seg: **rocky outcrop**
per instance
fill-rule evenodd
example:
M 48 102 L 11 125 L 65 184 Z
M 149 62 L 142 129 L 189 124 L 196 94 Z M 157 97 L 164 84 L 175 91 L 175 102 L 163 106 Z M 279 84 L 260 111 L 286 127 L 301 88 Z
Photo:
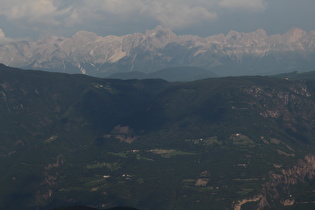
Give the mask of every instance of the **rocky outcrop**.
M 257 202 L 263 199 L 263 196 L 262 195 L 258 195 L 256 196 L 255 196 L 251 198 L 239 200 L 233 203 L 233 209 L 236 210 L 241 210 L 242 205 L 243 205 L 250 202 Z
M 241 209 L 242 205 L 248 202 L 258 202 L 257 209 L 263 209 L 267 207 L 271 207 L 269 203 L 273 203 L 280 202 L 281 205 L 286 206 L 291 206 L 295 204 L 295 200 L 294 195 L 290 195 L 290 189 L 293 185 L 313 179 L 315 174 L 315 155 L 308 155 L 303 158 L 297 162 L 292 168 L 287 169 L 283 169 L 279 172 L 270 172 L 268 181 L 262 185 L 262 193 L 256 196 L 250 198 L 234 201 L 233 206 L 234 210 Z
M 302 127 L 309 130 L 313 129 L 312 125 L 308 123 L 312 121 L 311 117 L 314 109 L 310 108 L 315 106 L 314 102 L 310 100 L 311 94 L 305 82 L 296 82 L 295 84 L 289 87 L 283 89 L 273 88 L 267 85 L 262 85 L 243 88 L 242 92 L 243 91 L 249 95 L 254 99 L 247 101 L 253 110 L 260 110 L 259 115 L 264 118 L 272 118 L 276 120 L 280 120 L 282 125 L 286 127 L 291 135 L 297 131 Z
M 269 196 L 273 199 L 275 199 L 279 198 L 279 193 L 276 191 L 279 191 L 275 188 L 281 184 L 283 190 L 289 189 L 291 185 L 295 185 L 299 182 L 304 182 L 306 179 L 311 180 L 314 178 L 315 172 L 315 156 L 311 155 L 307 155 L 303 160 L 299 160 L 296 165 L 289 169 L 283 169 L 282 168 L 281 173 L 278 173 L 270 172 L 270 179 L 263 187 L 263 191 L 267 194 L 272 195 L 273 193 L 273 196 Z

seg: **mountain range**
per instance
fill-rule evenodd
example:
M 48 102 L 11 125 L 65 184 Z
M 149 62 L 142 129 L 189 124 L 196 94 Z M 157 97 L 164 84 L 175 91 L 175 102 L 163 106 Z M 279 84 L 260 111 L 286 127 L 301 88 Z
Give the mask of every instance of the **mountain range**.
M 282 74 L 276 77 L 258 76 L 211 78 L 190 82 L 169 82 L 159 79 L 135 80 L 104 79 L 80 75 L 16 69 L 0 65 L 0 181 L 0 209 L 50 209 L 71 206 L 87 206 L 91 208 L 104 209 L 120 206 L 128 206 L 143 210 L 178 209 L 196 210 L 211 209 L 314 209 L 315 193 L 315 153 L 315 72 Z
M 99 36 L 94 33 L 84 31 L 78 32 L 69 38 L 61 37 L 52 37 L 37 41 L 21 41 L 0 46 L 0 62 L 9 66 L 30 69 L 37 69 L 70 73 L 80 73 L 95 76 L 104 77 L 123 72 L 135 72 L 151 73 L 162 69 L 183 66 L 199 67 L 210 71 L 220 76 L 243 75 L 267 75 L 297 70 L 302 71 L 314 70 L 315 60 L 315 31 L 308 32 L 295 28 L 282 35 L 278 34 L 269 35 L 262 29 L 248 33 L 243 33 L 232 31 L 225 35 L 221 34 L 208 37 L 201 37 L 190 35 L 176 35 L 170 30 L 162 27 L 158 27 L 143 34 L 138 33 L 121 36 Z

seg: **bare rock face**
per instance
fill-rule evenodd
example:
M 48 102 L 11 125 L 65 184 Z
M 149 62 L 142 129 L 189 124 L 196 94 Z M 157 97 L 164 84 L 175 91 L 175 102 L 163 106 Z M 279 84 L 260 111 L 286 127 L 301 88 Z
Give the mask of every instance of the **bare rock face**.
M 291 199 L 286 199 L 282 201 L 281 202 L 282 205 L 285 206 L 290 206 L 294 205 L 295 201 L 295 199 L 293 198 Z
M 311 119 L 310 117 L 313 111 L 304 111 L 307 110 L 314 110 L 310 107 L 314 107 L 315 105 L 311 100 L 309 100 L 312 95 L 308 89 L 307 85 L 302 82 L 298 82 L 286 89 L 271 88 L 267 85 L 257 86 L 253 86 L 249 88 L 244 88 L 242 91 L 246 93 L 254 99 L 248 102 L 254 110 L 258 107 L 262 110 L 258 113 L 264 118 L 281 119 L 282 124 L 288 129 L 294 132 L 296 131 L 298 126 L 302 126 L 307 129 L 310 127 L 303 123 Z M 292 154 L 283 153 L 282 150 L 278 152 L 287 156 L 291 156 Z M 298 122 L 297 118 L 303 119 Z
M 303 159 L 299 160 L 292 168 L 286 169 L 282 169 L 280 173 L 270 172 L 268 181 L 262 185 L 262 194 L 257 195 L 253 197 L 240 200 L 234 201 L 233 206 L 234 210 L 240 209 L 243 204 L 250 202 L 257 202 L 257 209 L 265 209 L 266 207 L 270 207 L 270 203 L 274 203 L 279 201 L 282 206 L 291 206 L 295 204 L 295 200 L 294 195 L 290 195 L 290 188 L 295 185 L 302 182 L 302 183 L 308 180 L 313 180 L 315 173 L 315 155 L 307 155 Z
M 236 210 L 241 210 L 242 205 L 243 205 L 249 202 L 257 202 L 261 200 L 262 200 L 263 196 L 262 195 L 258 195 L 250 198 L 239 200 L 233 203 L 233 209 Z
M 92 75 L 102 73 L 106 75 L 117 72 L 137 71 L 152 72 L 164 68 L 175 66 L 193 66 L 211 69 L 221 68 L 228 64 L 244 64 L 244 69 L 249 73 L 254 74 L 266 72 L 268 70 L 258 70 L 259 66 L 270 64 L 273 68 L 295 69 L 300 62 L 308 64 L 312 62 L 315 52 L 315 31 L 306 32 L 295 27 L 283 35 L 267 35 L 263 28 L 250 33 L 242 33 L 235 31 L 230 31 L 226 36 L 222 34 L 204 38 L 196 36 L 186 35 L 178 36 L 168 29 L 162 27 L 158 27 L 152 30 L 148 30 L 144 35 L 139 33 L 122 36 L 99 36 L 94 33 L 83 31 L 78 32 L 69 38 L 61 37 L 51 37 L 47 39 L 31 42 L 26 41 L 7 44 L 0 46 L 0 62 L 9 66 L 67 72 L 68 73 L 80 73 Z M 237 72 L 231 70 L 230 74 L 244 74 L 244 72 Z M 216 73 L 228 73 L 221 69 Z

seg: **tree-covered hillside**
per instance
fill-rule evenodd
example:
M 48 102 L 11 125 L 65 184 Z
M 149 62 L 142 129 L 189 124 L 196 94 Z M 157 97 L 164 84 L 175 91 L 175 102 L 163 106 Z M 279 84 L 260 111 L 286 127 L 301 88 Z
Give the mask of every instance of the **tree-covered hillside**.
M 170 83 L 163 80 L 119 80 L 94 78 L 81 75 L 73 75 L 14 69 L 0 65 L 0 171 L 0 209 L 50 209 L 73 205 L 79 205 L 102 209 L 118 206 L 130 206 L 140 209 L 238 209 L 269 208 L 276 209 L 313 208 L 315 184 L 313 181 L 315 170 L 314 138 L 315 134 L 315 83 L 312 77 L 294 80 L 287 77 L 280 78 L 264 77 L 232 77 L 207 79 L 183 83 Z

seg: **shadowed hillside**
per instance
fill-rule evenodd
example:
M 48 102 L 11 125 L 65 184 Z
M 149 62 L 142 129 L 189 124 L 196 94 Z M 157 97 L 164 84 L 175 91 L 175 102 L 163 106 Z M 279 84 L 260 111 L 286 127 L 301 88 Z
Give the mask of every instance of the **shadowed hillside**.
M 102 79 L 83 76 L 14 69 L 1 65 L 0 70 L 0 170 L 3 172 L 0 177 L 0 209 L 49 209 L 67 206 L 88 206 L 99 209 L 109 208 L 117 206 L 132 206 L 141 210 L 180 209 L 210 209 L 269 208 L 273 209 L 313 207 L 315 184 L 313 180 L 315 165 L 314 147 L 315 125 L 315 81 L 310 77 L 299 80 L 265 77 L 235 77 L 204 79 L 192 82 L 172 83 L 157 79 L 143 80 L 128 80 Z
M 149 73 L 135 72 L 119 73 L 109 76 L 109 78 L 120 79 L 163 79 L 170 82 L 174 82 L 181 81 L 185 82 L 198 80 L 202 79 L 218 77 L 219 76 L 215 74 L 208 70 L 200 68 L 194 67 L 185 66 L 183 67 L 178 67 L 163 69 L 155 72 Z

